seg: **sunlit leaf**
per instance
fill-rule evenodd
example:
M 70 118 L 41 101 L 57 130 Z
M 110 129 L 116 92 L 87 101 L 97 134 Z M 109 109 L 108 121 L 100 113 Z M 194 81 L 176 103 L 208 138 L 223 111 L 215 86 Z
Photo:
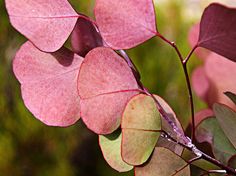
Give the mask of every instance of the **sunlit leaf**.
M 213 3 L 207 7 L 204 12 L 201 20 L 200 27 L 200 33 L 199 37 L 198 46 L 200 46 L 206 48 L 223 56 L 233 61 L 236 61 L 236 52 L 235 48 L 236 42 L 236 31 L 235 33 L 236 25 L 236 9 L 234 8 L 229 8 L 220 4 L 214 3 Z
M 103 155 L 105 159 L 112 168 L 120 172 L 124 172 L 129 171 L 133 169 L 133 166 L 131 166 L 126 163 L 122 160 L 121 153 L 121 140 L 122 136 L 120 132 L 116 132 L 109 135 L 103 136 L 104 135 L 99 135 L 99 141 L 100 147 L 102 151 Z
M 156 33 L 156 27 L 154 6 L 152 0 L 144 0 L 140 1 L 136 0 L 96 0 L 95 11 L 96 22 L 97 22 L 100 31 L 106 43 L 111 47 L 115 49 L 126 49 L 131 48 L 139 44 L 140 44 L 154 36 Z
M 229 97 L 235 104 L 236 106 L 236 95 L 234 93 L 230 92 L 225 92 L 225 95 Z
M 236 154 L 236 150 L 224 133 L 219 124 L 216 118 L 212 117 L 210 117 L 201 122 L 196 129 L 196 138 L 200 143 L 205 142 L 209 142 L 207 143 L 211 144 L 213 152 L 216 158 L 225 164 L 226 164 L 229 159 L 232 155 Z
M 78 15 L 73 9 L 67 0 L 9 0 L 5 0 L 7 9 L 10 19 L 12 25 L 21 33 L 37 46 L 41 50 L 48 52 L 53 52 L 57 50 L 62 46 L 69 36 L 73 29 L 77 21 Z
M 180 157 L 167 149 L 159 147 L 156 147 L 152 156 L 148 163 L 145 164 L 145 165 L 137 167 L 135 167 L 135 176 L 173 176 L 171 175 L 180 176 L 190 176 L 190 168 L 184 160 Z
M 147 161 L 153 150 L 157 142 L 158 138 L 160 134 L 159 132 L 161 129 L 161 121 L 159 113 L 155 103 L 152 97 L 146 95 L 140 94 L 141 95 L 134 96 L 128 103 L 125 109 L 123 114 L 121 126 L 122 130 L 122 157 L 124 161 L 132 165 L 138 165 L 142 164 Z
M 80 117 L 80 110 L 79 105 L 80 101 L 79 96 L 77 90 L 77 78 L 79 71 L 80 66 L 83 59 L 65 48 L 63 48 L 56 52 L 51 54 L 42 52 L 39 50 L 29 42 L 26 42 L 20 49 L 17 53 L 14 60 L 13 65 L 13 69 L 15 74 L 21 85 L 22 96 L 25 104 L 29 110 L 33 113 L 34 116 L 43 122 L 48 125 L 57 126 L 68 126 L 74 124 Z
M 111 49 L 103 47 L 99 47 L 92 50 L 87 54 L 81 66 L 78 81 L 78 88 L 79 94 L 81 98 L 81 116 L 88 128 L 95 132 L 99 134 L 108 134 L 112 132 L 117 129 L 120 124 L 122 113 L 128 100 L 134 95 L 139 93 L 139 88 L 137 83 L 133 75 L 132 71 L 127 64 L 126 61 Z
M 218 104 L 214 104 L 213 108 L 217 119 L 221 127 L 225 134 L 229 139 L 236 149 L 236 116 L 236 112 L 226 106 L 222 104 L 223 105 Z
M 104 45 L 103 44 L 102 39 L 100 35 L 94 26 L 91 22 L 83 18 L 79 18 L 73 31 L 71 37 L 71 42 L 73 51 L 80 55 L 80 56 L 84 56 L 91 50 L 96 47 Z

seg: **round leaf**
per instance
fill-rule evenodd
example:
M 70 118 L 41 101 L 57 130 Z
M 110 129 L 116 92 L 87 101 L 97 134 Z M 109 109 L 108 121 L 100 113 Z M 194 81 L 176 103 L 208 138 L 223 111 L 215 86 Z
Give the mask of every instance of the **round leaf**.
M 43 122 L 48 125 L 57 126 L 68 126 L 74 124 L 80 117 L 80 110 L 79 106 L 80 100 L 79 96 L 77 92 L 77 78 L 79 70 L 82 60 L 82 58 L 74 54 L 70 51 L 65 48 L 63 48 L 56 52 L 51 54 L 42 52 L 39 50 L 29 42 L 26 42 L 20 49 L 17 53 L 14 60 L 13 65 L 13 69 L 15 74 L 21 85 L 22 96 L 25 104 L 29 110 L 33 113 L 34 116 Z
M 5 0 L 7 9 L 10 19 L 12 25 L 21 33 L 32 42 L 41 50 L 48 52 L 53 52 L 61 48 L 69 36 L 73 29 L 76 23 L 77 19 L 79 15 L 75 12 L 67 0 L 53 0 L 55 1 L 47 0 Z
M 159 131 L 161 130 L 161 122 L 160 115 L 156 106 L 155 102 L 151 97 L 146 95 L 140 94 L 141 95 L 134 96 L 128 103 L 125 109 L 123 114 L 121 126 L 122 130 L 122 157 L 124 161 L 132 165 L 138 165 L 142 164 L 147 161 L 153 150 L 155 146 L 160 135 Z
M 201 20 L 200 27 L 200 33 L 199 37 L 198 46 L 200 46 L 206 48 L 223 56 L 233 61 L 236 61 L 236 52 L 235 48 L 236 42 L 236 31 L 235 33 L 236 25 L 236 9 L 234 8 L 229 8 L 220 4 L 216 3 L 213 3 L 207 7 L 204 12 Z
M 129 171 L 133 169 L 133 166 L 131 166 L 126 163 L 122 160 L 121 153 L 121 133 L 112 133 L 112 134 L 104 136 L 103 135 L 99 135 L 99 141 L 100 147 L 102 151 L 104 157 L 108 164 L 114 169 L 120 172 L 125 172 Z
M 104 40 L 105 40 L 106 44 L 114 49 L 126 49 L 131 48 L 137 45 L 142 43 L 147 40 L 156 35 L 156 31 L 155 14 L 153 2 L 152 0 L 141 0 L 143 1 L 135 0 L 96 0 L 95 11 L 95 15 L 97 24 Z
M 156 147 L 151 158 L 149 162 L 142 166 L 136 167 L 135 168 L 135 176 L 173 176 L 171 175 L 180 176 L 190 176 L 190 168 L 189 166 L 185 166 L 187 165 L 186 161 L 185 161 L 180 157 L 167 149 L 160 147 Z
M 99 134 L 108 134 L 112 132 L 117 129 L 120 124 L 121 116 L 126 104 L 129 99 L 140 91 L 137 83 L 131 70 L 125 60 L 122 58 L 115 52 L 111 48 L 99 47 L 90 51 L 86 56 L 81 66 L 78 81 L 78 88 L 79 94 L 81 98 L 81 116 L 88 128 L 95 132 Z

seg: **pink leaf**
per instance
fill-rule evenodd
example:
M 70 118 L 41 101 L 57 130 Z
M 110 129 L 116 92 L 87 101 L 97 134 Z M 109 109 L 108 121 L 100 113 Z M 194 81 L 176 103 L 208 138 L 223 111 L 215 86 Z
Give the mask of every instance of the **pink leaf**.
M 100 35 L 96 30 L 96 29 L 93 24 L 89 21 L 83 18 L 79 18 L 75 27 L 72 33 L 71 40 L 72 47 L 74 52 L 75 52 L 81 56 L 85 56 L 89 51 L 96 47 L 104 45 L 102 39 Z
M 208 93 L 210 92 L 208 92 L 210 88 L 210 83 L 206 75 L 204 67 L 197 67 L 199 68 L 195 69 L 192 75 L 192 84 L 193 88 L 198 96 L 203 100 L 206 101 L 208 100 Z
M 80 109 L 79 104 L 80 100 L 77 91 L 77 78 L 82 59 L 82 58 L 74 54 L 65 48 L 61 48 L 60 50 L 56 52 L 51 54 L 42 52 L 33 46 L 30 42 L 26 42 L 20 49 L 17 53 L 14 60 L 13 65 L 14 72 L 17 78 L 21 84 L 22 95 L 24 102 L 27 107 L 33 114 L 37 118 L 41 121 L 48 125 L 57 126 L 68 126 L 74 124 L 80 117 Z
M 206 8 L 203 14 L 200 25 L 200 34 L 199 38 L 198 45 L 199 46 L 206 48 L 217 53 L 234 61 L 236 61 L 236 52 L 235 48 L 236 42 L 236 9 L 226 7 L 222 5 L 215 3 L 213 3 Z
M 154 36 L 157 32 L 156 29 L 155 14 L 153 2 L 152 0 L 141 0 L 143 1 L 137 0 L 96 0 L 95 13 L 96 21 L 103 38 L 108 45 L 114 49 L 126 49 L 134 47 L 139 44 L 140 44 Z
M 206 60 L 205 67 L 204 65 L 205 72 L 210 84 L 210 88 L 207 95 L 208 97 L 207 101 L 210 106 L 212 106 L 214 102 L 219 102 L 227 105 L 234 109 L 236 109 L 236 108 L 233 102 L 227 98 L 224 94 L 224 92 L 228 91 L 232 92 L 236 92 L 236 82 L 235 78 L 236 72 L 236 63 L 226 59 L 223 57 L 214 53 L 212 53 Z
M 56 0 L 52 1 L 48 0 L 6 0 L 6 8 L 7 8 L 11 23 L 15 28 L 37 46 L 41 50 L 48 52 L 53 52 L 57 50 L 62 46 L 69 36 L 73 29 L 76 23 L 77 19 L 79 15 L 75 12 L 67 0 Z
M 99 47 L 90 51 L 86 56 L 81 66 L 78 81 L 78 88 L 81 99 L 81 116 L 88 128 L 95 132 L 99 134 L 107 134 L 112 132 L 117 129 L 120 124 L 122 113 L 128 100 L 134 95 L 139 93 L 139 88 L 131 70 L 128 66 L 124 59 L 122 58 L 112 50 L 108 48 L 103 47 Z
M 198 23 L 194 25 L 193 25 L 190 30 L 188 36 L 188 41 L 191 47 L 194 48 L 195 46 L 196 44 L 197 46 L 198 41 L 200 28 L 200 24 Z M 206 58 L 209 54 L 210 53 L 209 50 L 208 50 L 204 48 L 196 48 L 195 53 L 199 59 L 205 60 Z

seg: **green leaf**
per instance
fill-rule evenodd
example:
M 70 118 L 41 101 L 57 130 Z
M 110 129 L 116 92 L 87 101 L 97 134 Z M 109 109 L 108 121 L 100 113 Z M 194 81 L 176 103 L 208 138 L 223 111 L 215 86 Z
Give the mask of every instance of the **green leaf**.
M 217 119 L 219 123 L 219 124 L 223 130 L 225 134 L 229 139 L 236 149 L 236 112 L 227 107 L 227 106 L 219 104 L 214 104 L 213 108 Z
M 141 95 L 134 96 L 128 103 L 125 109 L 123 114 L 121 126 L 122 130 L 122 157 L 124 161 L 132 165 L 138 165 L 142 164 L 147 161 L 153 150 L 155 146 L 160 135 L 161 125 L 160 115 L 156 106 L 155 101 L 151 97 L 146 95 L 140 94 Z
M 212 147 L 213 153 L 217 159 L 224 163 L 225 164 L 227 164 L 227 162 L 232 155 L 236 154 L 236 150 L 223 131 L 216 118 L 214 117 L 209 117 L 201 122 L 197 127 L 196 130 L 196 137 L 197 141 L 201 143 L 204 142 L 208 142 Z
M 149 162 L 142 166 L 136 167 L 135 168 L 135 176 L 173 176 L 171 175 L 180 176 L 190 176 L 190 168 L 184 160 L 180 157 L 169 150 L 161 147 L 156 147 L 150 160 L 149 161 Z
M 128 164 L 123 161 L 121 155 L 121 132 L 115 132 L 113 133 L 105 136 L 103 135 L 99 135 L 99 144 L 102 151 L 104 157 L 108 164 L 114 169 L 120 172 L 125 172 L 129 171 L 133 169 L 133 166 L 128 165 Z
M 233 101 L 236 106 L 236 95 L 234 93 L 230 92 L 225 92 L 224 94 Z

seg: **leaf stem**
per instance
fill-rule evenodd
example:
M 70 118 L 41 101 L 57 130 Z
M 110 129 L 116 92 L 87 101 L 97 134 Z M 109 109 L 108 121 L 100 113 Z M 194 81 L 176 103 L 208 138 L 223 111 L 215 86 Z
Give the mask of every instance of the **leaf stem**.
M 180 60 L 184 73 L 186 81 L 188 92 L 189 99 L 191 112 L 191 119 L 192 123 L 191 134 L 191 138 L 193 142 L 194 144 L 195 142 L 195 127 L 194 110 L 194 106 L 193 95 L 190 80 L 187 67 L 187 62 L 197 47 L 196 45 L 185 60 L 184 60 L 182 55 L 180 51 L 175 43 L 170 41 L 164 37 L 164 36 L 159 33 L 156 33 L 156 36 L 160 38 L 165 42 L 169 44 L 170 46 L 174 48 Z
M 168 134 L 169 133 L 164 132 L 167 138 L 178 144 L 192 152 L 195 153 L 194 150 L 198 150 L 196 151 L 199 152 L 200 155 L 199 156 L 197 159 L 203 159 L 210 162 L 211 163 L 219 167 L 227 172 L 227 174 L 231 174 L 236 175 L 236 170 L 223 164 L 219 161 L 215 159 L 201 151 L 197 149 L 194 145 L 192 146 L 187 146 L 187 145 L 180 142 L 175 139 Z
M 212 163 L 213 164 L 214 164 L 227 172 L 227 174 L 231 174 L 236 175 L 236 170 L 227 166 L 226 166 L 219 161 L 213 158 L 196 148 L 196 147 L 192 142 L 190 139 L 180 132 L 180 130 L 170 118 L 161 105 L 155 97 L 155 96 L 148 91 L 143 85 L 140 80 L 137 80 L 143 90 L 143 94 L 144 93 L 152 97 L 156 103 L 158 110 L 163 117 L 174 130 L 176 133 L 182 140 L 177 140 L 171 136 L 171 135 L 166 132 L 162 130 L 162 131 L 165 135 L 165 137 L 174 142 L 180 145 L 185 148 L 194 153 L 197 157 L 192 160 L 189 161 L 191 162 L 187 164 L 189 164 L 194 161 L 199 159 L 203 159 Z M 123 57 L 128 57 L 125 59 L 129 59 L 130 61 L 128 62 L 132 62 L 133 65 L 133 63 L 126 53 L 125 51 L 122 52 Z M 189 80 L 189 78 L 187 75 L 187 79 Z M 189 87 L 190 85 L 190 80 L 189 82 Z M 176 46 L 177 50 L 179 49 Z M 133 66 L 136 68 L 134 64 Z M 186 63 L 185 66 L 186 68 Z
M 188 60 L 189 60 L 196 49 L 197 49 L 198 45 L 195 45 L 192 49 L 188 55 L 184 60 L 183 63 L 186 64 L 187 64 Z

